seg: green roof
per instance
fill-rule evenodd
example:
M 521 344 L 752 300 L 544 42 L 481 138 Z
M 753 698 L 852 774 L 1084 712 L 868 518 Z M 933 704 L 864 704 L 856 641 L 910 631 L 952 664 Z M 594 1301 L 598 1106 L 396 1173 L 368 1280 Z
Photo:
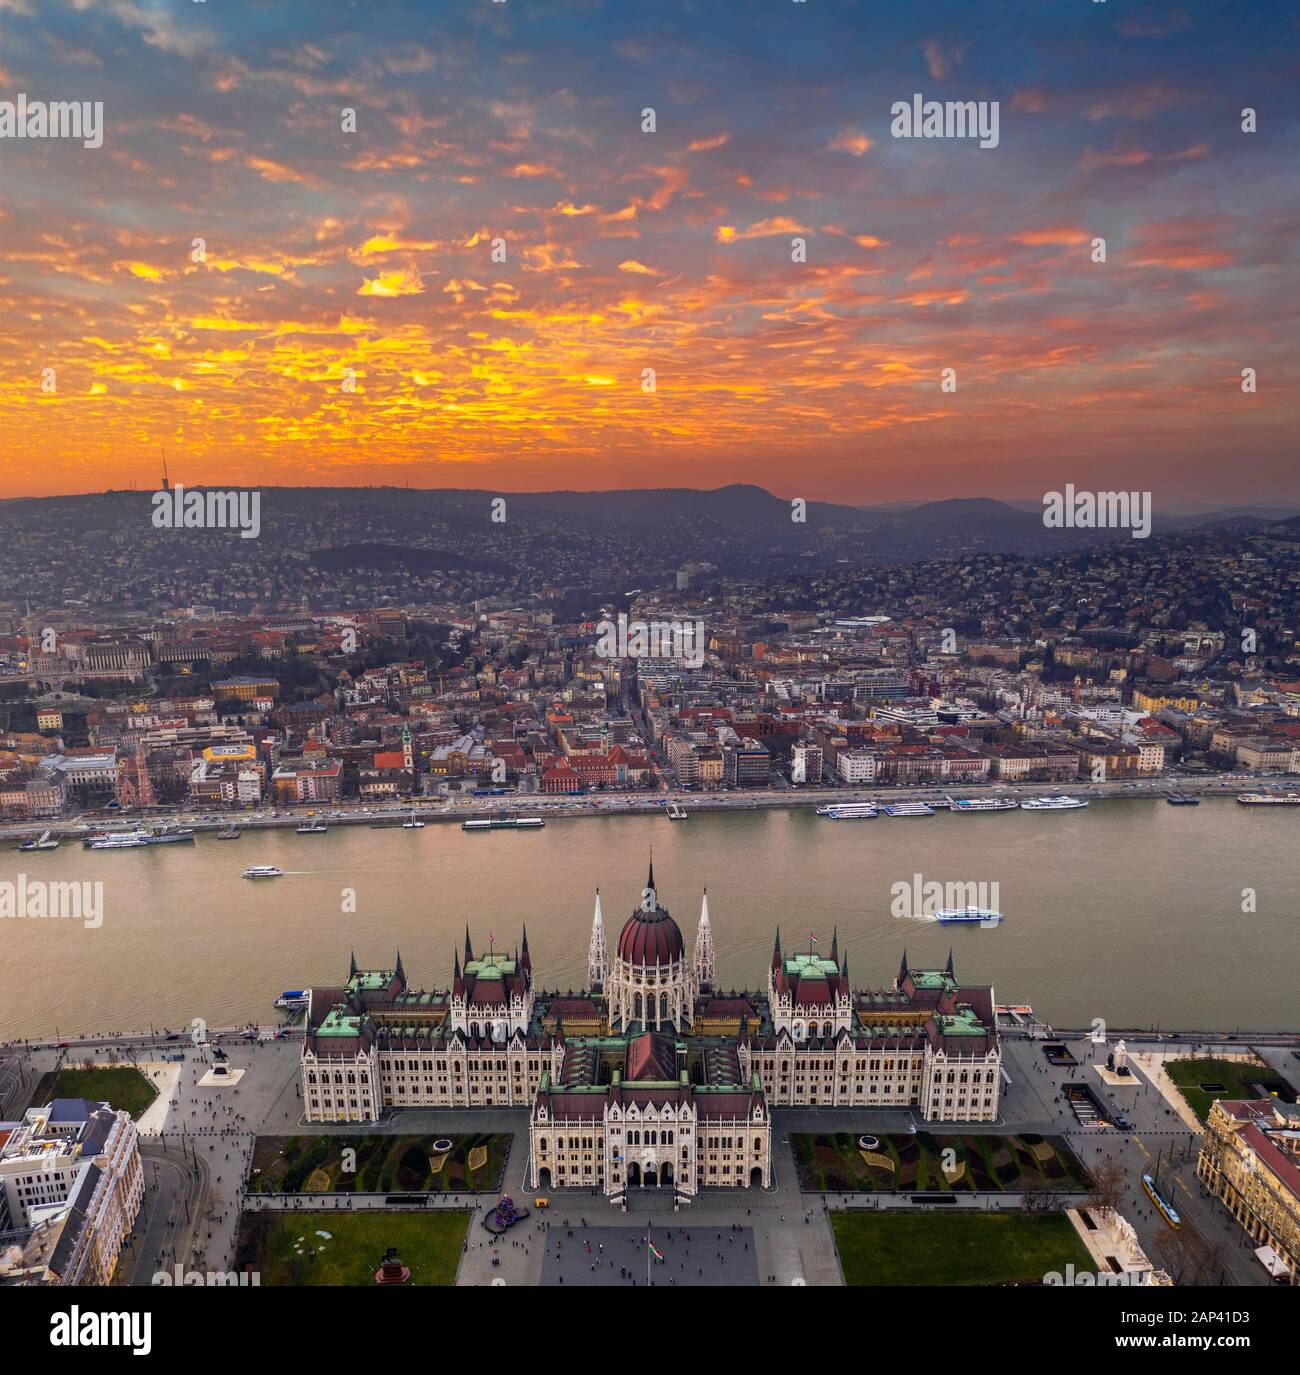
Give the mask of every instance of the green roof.
M 365 970 L 352 975 L 347 986 L 351 991 L 382 991 L 390 986 L 396 971 Z
M 956 990 L 957 986 L 956 980 L 945 971 L 939 970 L 928 970 L 926 971 L 911 971 L 913 983 L 919 989 L 941 989 L 951 992 Z
M 363 1016 L 352 1013 L 344 1004 L 338 1004 L 332 1008 L 316 1031 L 316 1036 L 339 1037 L 349 1037 L 359 1035 L 365 1020 Z
M 804 953 L 787 956 L 784 962 L 784 968 L 787 975 L 795 975 L 801 978 L 821 978 L 839 974 L 839 966 L 835 961 Z
M 398 994 L 394 1001 L 397 1006 L 407 1008 L 442 1007 L 448 1002 L 446 994 L 435 991 L 429 991 L 419 990 Z
M 501 956 L 492 956 L 468 961 L 465 966 L 465 975 L 474 974 L 478 979 L 499 980 L 508 975 L 513 975 L 518 971 L 514 959 Z
M 986 1034 L 986 1029 L 973 1008 L 966 1006 L 960 1006 L 955 1014 L 938 1016 L 936 1020 L 943 1035 L 960 1035 L 981 1036 Z

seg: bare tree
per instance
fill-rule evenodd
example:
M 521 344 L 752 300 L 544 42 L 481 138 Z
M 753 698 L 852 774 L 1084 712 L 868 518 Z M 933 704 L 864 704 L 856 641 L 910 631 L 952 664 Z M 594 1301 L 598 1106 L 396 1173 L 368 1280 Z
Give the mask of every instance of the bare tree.
M 1112 1216 L 1118 1212 L 1124 1195 L 1124 1189 L 1128 1176 L 1128 1170 L 1119 1160 L 1106 1160 L 1092 1167 L 1090 1173 L 1092 1184 L 1088 1197 L 1089 1206 L 1103 1216 Z
M 1022 1206 L 1027 1212 L 1060 1212 L 1065 1205 L 1064 1197 L 1057 1191 L 1040 1185 L 1038 1186 L 1028 1186 L 1024 1189 Z
M 1171 1229 L 1162 1234 L 1155 1246 L 1168 1272 L 1176 1284 L 1203 1285 L 1211 1283 L 1215 1264 L 1215 1255 L 1190 1224 L 1185 1223 L 1177 1230 Z

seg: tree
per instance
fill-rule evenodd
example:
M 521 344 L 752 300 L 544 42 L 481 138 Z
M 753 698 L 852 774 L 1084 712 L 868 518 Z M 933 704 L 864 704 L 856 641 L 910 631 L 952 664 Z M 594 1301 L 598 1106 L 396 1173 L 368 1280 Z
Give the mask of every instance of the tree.
M 1157 1241 L 1154 1247 L 1175 1284 L 1203 1285 L 1210 1283 L 1214 1266 L 1222 1263 L 1223 1251 L 1213 1252 L 1190 1224 L 1184 1221 L 1178 1230 L 1169 1229 Z
M 1094 1166 L 1090 1172 L 1092 1184 L 1088 1197 L 1089 1206 L 1102 1215 L 1108 1216 L 1118 1212 L 1128 1174 L 1126 1167 L 1118 1160 L 1106 1160 Z
M 1039 1185 L 1040 1186 L 1028 1186 L 1024 1189 L 1022 1197 L 1022 1207 L 1028 1212 L 1060 1212 L 1065 1205 L 1065 1201 L 1060 1193 L 1050 1188 Z

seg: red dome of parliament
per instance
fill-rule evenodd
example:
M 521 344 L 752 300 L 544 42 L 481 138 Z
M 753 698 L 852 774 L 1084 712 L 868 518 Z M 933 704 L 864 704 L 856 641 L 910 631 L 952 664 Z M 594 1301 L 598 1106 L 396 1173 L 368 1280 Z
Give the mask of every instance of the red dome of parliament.
M 679 928 L 667 909 L 658 906 L 651 865 L 646 892 L 642 905 L 628 920 L 622 929 L 617 947 L 619 958 L 626 964 L 643 966 L 666 965 L 682 961 L 685 954 L 684 941 Z
M 618 954 L 626 964 L 641 965 L 668 964 L 682 960 L 684 955 L 684 942 L 676 922 L 664 908 L 648 912 L 637 911 L 626 923 L 619 938 Z

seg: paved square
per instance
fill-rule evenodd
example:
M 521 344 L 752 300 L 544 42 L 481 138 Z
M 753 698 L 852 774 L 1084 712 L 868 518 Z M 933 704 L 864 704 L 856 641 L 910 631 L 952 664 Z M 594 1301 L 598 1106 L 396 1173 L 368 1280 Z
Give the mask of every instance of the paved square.
M 665 1260 L 652 1262 L 650 1281 L 655 1287 L 718 1286 L 747 1286 L 759 1283 L 753 1229 L 743 1228 L 653 1224 L 650 1239 Z M 648 1278 L 645 1224 L 625 1227 L 552 1227 L 548 1233 L 541 1278 L 542 1286 L 645 1286 Z

